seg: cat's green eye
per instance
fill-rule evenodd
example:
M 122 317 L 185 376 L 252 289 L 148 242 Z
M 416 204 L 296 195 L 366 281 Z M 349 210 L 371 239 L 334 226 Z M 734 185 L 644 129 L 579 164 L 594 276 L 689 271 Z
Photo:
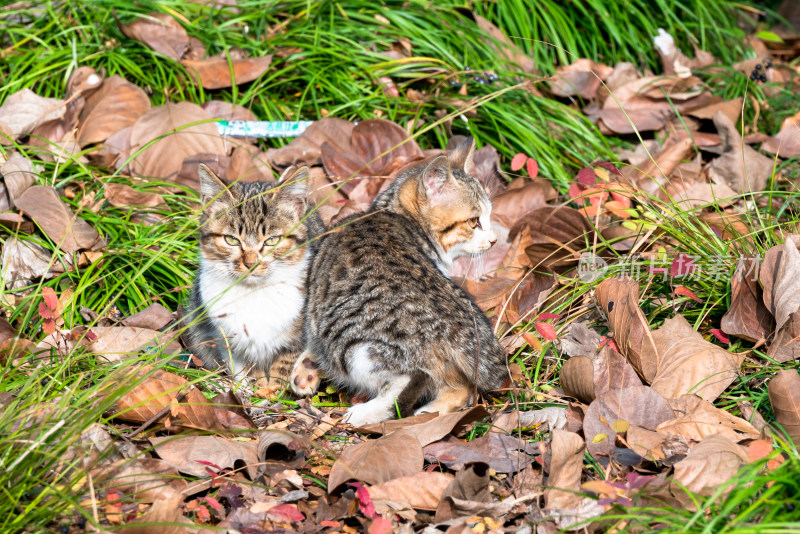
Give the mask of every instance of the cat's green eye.
M 265 246 L 270 247 L 277 245 L 281 238 L 281 236 L 271 236 L 264 242 Z
M 229 235 L 225 235 L 224 238 L 225 242 L 230 246 L 237 246 L 240 244 L 240 240 L 233 236 Z
M 471 228 L 475 228 L 482 229 L 482 227 L 478 217 L 475 217 L 468 220 L 468 224 L 469 224 Z

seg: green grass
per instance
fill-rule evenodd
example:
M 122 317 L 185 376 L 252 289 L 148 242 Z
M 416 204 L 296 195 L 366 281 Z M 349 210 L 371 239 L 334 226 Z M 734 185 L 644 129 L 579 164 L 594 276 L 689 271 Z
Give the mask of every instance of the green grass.
M 110 76 L 117 74 L 146 89 L 154 106 L 169 101 L 222 99 L 251 108 L 260 119 L 314 119 L 326 114 L 356 121 L 381 116 L 422 131 L 436 121 L 437 110 L 454 113 L 476 98 L 499 94 L 478 107 L 476 117 L 453 119 L 452 134 L 470 134 L 499 150 L 505 167 L 517 151 L 536 157 L 542 173 L 564 192 L 577 170 L 596 160 L 613 160 L 614 147 L 629 140 L 607 139 L 574 107 L 515 87 L 525 80 L 543 91 L 542 79 L 577 56 L 613 64 L 623 60 L 656 70 L 659 65 L 651 41 L 660 26 L 674 35 L 682 49 L 691 55 L 691 42 L 715 55 L 725 67 L 700 74 L 715 94 L 729 98 L 753 94 L 761 102 L 766 94 L 729 66 L 746 55 L 736 17 L 742 13 L 737 4 L 724 0 L 574 0 L 569 10 L 556 0 L 492 2 L 397 0 L 386 2 L 241 1 L 237 11 L 180 1 L 63 0 L 4 7 L 0 14 L 0 101 L 27 87 L 44 96 L 63 98 L 66 79 L 77 66 L 90 65 Z M 113 403 L 135 385 L 123 380 L 132 365 L 144 362 L 168 365 L 162 354 L 143 355 L 121 364 L 107 364 L 78 349 L 68 354 L 46 354 L 0 365 L 0 392 L 10 393 L 0 414 L 0 532 L 47 532 L 78 514 L 91 523 L 91 509 L 81 505 L 89 483 L 79 464 L 82 456 L 69 457 L 83 432 L 98 421 L 108 429 Z M 143 191 L 156 190 L 162 183 L 139 184 L 110 170 L 72 162 L 66 166 L 42 162 L 41 184 L 78 187 L 79 193 L 67 202 L 108 241 L 108 250 L 99 261 L 56 276 L 18 292 L 0 289 L 5 314 L 23 338 L 39 341 L 43 336 L 38 310 L 42 285 L 73 293 L 63 313 L 66 327 L 97 324 L 79 313 L 88 309 L 103 317 L 115 306 L 126 316 L 156 301 L 173 310 L 184 301 L 196 267 L 197 194 L 189 190 L 163 194 L 167 206 L 150 210 L 115 208 L 103 201 L 103 183 L 123 182 Z M 749 524 L 762 520 L 778 533 L 788 521 L 797 521 L 797 512 L 779 504 L 798 492 L 791 473 L 798 468 L 797 452 L 781 444 L 789 459 L 780 469 L 766 474 L 754 467 L 744 470 L 736 487 L 722 499 L 699 501 L 700 513 L 643 503 L 608 518 L 647 531 L 660 523 L 670 532 L 748 532 Z M 189 82 L 184 67 L 125 37 L 117 26 L 149 12 L 178 14 L 189 34 L 200 39 L 212 55 L 238 46 L 253 55 L 276 53 L 272 66 L 258 81 L 228 90 L 204 92 Z M 674 209 L 672 218 L 641 218 L 642 224 L 657 224 L 655 236 L 671 244 L 670 252 L 712 257 L 725 252 L 728 245 L 699 223 L 696 213 Z M 730 275 L 736 263 L 729 263 L 727 276 L 682 282 L 705 302 L 698 306 L 681 297 L 676 306 L 704 333 L 716 325 L 728 306 Z M 746 216 L 757 230 L 750 237 L 760 255 L 776 242 L 776 229 L 797 218 L 798 192 L 776 186 L 773 196 L 781 200 L 777 209 L 756 208 Z M 558 385 L 559 355 L 545 344 L 547 358 L 524 348 L 514 357 L 535 385 L 516 399 L 524 410 L 543 403 L 538 394 Z M 771 365 L 749 370 L 717 403 L 736 412 L 735 400 L 750 400 L 770 422 L 772 418 L 764 383 L 780 366 Z M 538 75 L 525 74 L 501 55 L 468 14 L 469 8 L 500 26 L 537 63 Z M 799 101 L 792 85 L 781 89 L 759 113 L 758 130 L 773 134 Z M 563 298 L 553 310 L 564 315 L 561 325 L 586 316 L 585 300 L 595 285 L 564 279 Z M 655 300 L 672 294 L 669 282 L 650 284 L 642 304 L 653 327 L 672 314 L 672 305 Z M 494 85 L 468 84 L 468 97 L 460 96 L 449 80 L 465 81 L 475 72 L 492 70 L 500 77 Z M 422 148 L 442 148 L 448 136 L 441 124 L 416 136 Z M 397 39 L 410 40 L 412 57 L 397 61 L 382 55 Z M 39 231 L 29 235 L 1 231 L 0 240 L 14 237 L 55 248 Z M 376 80 L 391 74 L 402 97 L 386 98 Z M 402 96 L 410 89 L 426 92 L 428 100 L 417 104 Z M 173 369 L 193 381 L 203 382 L 206 373 Z M 148 226 L 135 219 L 146 211 L 162 221 Z M 796 162 L 789 161 L 779 170 L 789 177 L 798 173 Z M 748 104 L 744 123 L 752 123 L 756 112 Z M 320 405 L 332 405 L 336 398 L 322 393 Z M 67 261 L 62 252 L 55 252 L 53 264 Z M 731 519 L 732 529 L 721 531 L 723 518 Z M 268 141 L 262 147 L 277 146 L 284 141 Z M 662 207 L 644 202 L 656 214 Z M 12 147 L 32 155 L 36 149 Z

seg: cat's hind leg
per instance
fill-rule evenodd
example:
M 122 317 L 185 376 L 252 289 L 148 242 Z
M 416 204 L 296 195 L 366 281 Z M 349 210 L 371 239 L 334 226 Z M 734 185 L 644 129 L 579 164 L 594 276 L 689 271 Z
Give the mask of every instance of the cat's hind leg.
M 306 350 L 297 358 L 291 371 L 289 379 L 290 386 L 295 395 L 302 397 L 312 395 L 316 392 L 321 380 L 321 372 L 317 365 L 315 356 L 310 351 Z
M 452 387 L 453 386 L 443 385 L 432 401 L 413 412 L 417 414 L 428 412 L 436 412 L 443 414 L 460 410 L 469 404 L 473 393 L 469 386 L 465 384 Z
M 399 404 L 398 400 L 411 381 L 411 375 L 390 375 L 382 372 L 381 376 L 375 377 L 378 382 L 377 394 L 369 401 L 351 406 L 347 411 L 343 421 L 357 427 L 379 422 L 392 418 L 396 413 L 396 408 Z

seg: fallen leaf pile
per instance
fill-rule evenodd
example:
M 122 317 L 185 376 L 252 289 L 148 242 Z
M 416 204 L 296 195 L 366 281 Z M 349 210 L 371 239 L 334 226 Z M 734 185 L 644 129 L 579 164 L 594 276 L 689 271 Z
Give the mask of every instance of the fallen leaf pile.
M 631 62 L 612 67 L 583 58 L 563 67 L 539 89 L 578 108 L 608 136 L 646 135 L 636 149 L 619 153 L 619 162 L 597 161 L 576 172 L 572 183 L 557 189 L 531 153 L 505 159 L 489 142 L 474 153 L 475 174 L 491 196 L 497 244 L 480 258 L 459 258 L 450 275 L 476 299 L 511 356 L 512 395 L 452 414 L 426 414 L 355 429 L 341 422 L 346 396 L 332 388 L 323 392 L 335 402 L 301 399 L 295 404 L 259 398 L 258 383 L 221 389 L 219 380 L 194 380 L 156 365 L 130 364 L 135 357 L 156 352 L 173 366 L 203 373 L 181 339 L 180 313 L 155 302 L 134 314 L 72 306 L 74 289 L 60 275 L 102 264 L 115 247 L 88 222 L 121 207 L 131 211 L 133 224 L 158 225 L 169 198 L 198 188 L 197 168 L 204 162 L 226 181 L 268 181 L 292 164 L 310 166 L 309 194 L 327 225 L 362 210 L 401 173 L 457 146 L 464 136 L 450 135 L 445 149 L 422 149 L 408 127 L 380 118 L 355 122 L 326 115 L 279 149 L 255 139 L 225 139 L 218 132 L 216 120 L 259 120 L 246 108 L 210 98 L 202 105 L 172 99 L 153 107 L 147 89 L 83 65 L 72 72 L 61 100 L 20 89 L 0 105 L 1 226 L 8 231 L 1 252 L 5 305 L 28 307 L 42 334 L 0 317 L 0 363 L 25 366 L 31 353 L 60 359 L 79 349 L 96 357 L 98 364 L 128 370 L 118 381 L 128 387 L 107 410 L 108 425 L 94 424 L 73 441 L 63 462 L 87 470 L 90 487 L 80 505 L 94 511 L 100 523 L 136 532 L 200 532 L 206 527 L 243 531 L 406 532 L 504 532 L 537 523 L 543 532 L 584 529 L 583 523 L 615 509 L 656 502 L 696 510 L 696 496 L 726 495 L 729 481 L 748 463 L 772 472 L 785 460 L 776 443 L 788 439 L 800 445 L 800 276 L 799 227 L 771 221 L 766 231 L 748 210 L 778 201 L 763 192 L 773 182 L 797 188 L 777 168 L 800 153 L 800 111 L 787 118 L 774 136 L 742 122 L 743 99 L 723 101 L 694 72 L 716 62 L 700 49 L 690 60 L 664 31 L 655 39 L 664 74 L 639 71 Z M 272 54 L 252 58 L 236 48 L 212 58 L 177 18 L 158 12 L 119 26 L 125 37 L 141 42 L 201 91 L 258 81 L 270 69 Z M 697 239 L 715 235 L 738 257 L 723 269 L 731 284 L 719 301 L 730 303 L 721 319 L 688 321 L 686 312 L 708 304 L 688 280 L 701 266 L 658 228 L 676 217 L 677 208 L 694 211 Z M 774 87 L 796 82 L 800 37 L 784 32 L 790 50 L 757 48 L 759 58 L 733 67 L 745 73 L 772 56 L 766 76 Z M 768 361 L 781 366 L 765 387 L 776 424 L 769 425 L 750 404 L 728 392 Z M 527 73 L 538 72 L 534 61 L 488 20 L 474 16 L 501 55 Z M 43 163 L 94 168 L 103 193 L 95 195 L 44 173 Z M 637 255 L 650 264 L 637 277 L 624 276 L 625 260 Z M 381 76 L 382 91 L 392 98 L 402 97 L 392 76 Z M 771 243 L 761 259 L 754 235 L 763 230 Z M 388 54 L 406 58 L 412 43 L 395 43 Z M 558 387 L 542 388 L 532 376 L 557 377 Z M 598 281 L 575 301 L 572 292 Z M 583 468 L 587 451 L 595 463 L 591 470 Z M 670 286 L 667 297 L 650 285 Z M 412 88 L 406 98 L 428 98 Z M 155 531 L 152 523 L 174 524 Z

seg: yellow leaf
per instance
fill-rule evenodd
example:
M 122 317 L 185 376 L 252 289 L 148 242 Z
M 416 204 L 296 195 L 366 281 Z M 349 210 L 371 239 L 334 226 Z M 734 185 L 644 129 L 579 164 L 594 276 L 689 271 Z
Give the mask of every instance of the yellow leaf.
M 620 419 L 615 421 L 611 426 L 614 431 L 620 433 L 628 432 L 627 431 L 630 426 L 629 422 Z
M 596 176 L 605 182 L 609 182 L 610 180 L 609 172 L 605 168 L 599 167 L 594 169 L 594 172 Z
M 597 443 L 601 442 L 607 439 L 607 434 L 603 433 L 597 433 L 592 440 L 592 443 L 596 444 Z

